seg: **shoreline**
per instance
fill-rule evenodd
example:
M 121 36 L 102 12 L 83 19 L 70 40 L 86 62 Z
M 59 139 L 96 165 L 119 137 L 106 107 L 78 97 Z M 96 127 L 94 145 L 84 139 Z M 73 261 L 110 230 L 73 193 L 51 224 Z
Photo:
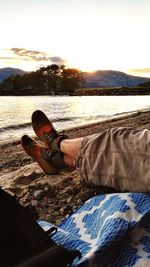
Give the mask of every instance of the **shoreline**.
M 114 190 L 106 188 L 92 186 L 84 183 L 80 178 L 78 174 L 74 169 L 68 168 L 67 170 L 63 171 L 56 175 L 45 175 L 40 168 L 22 149 L 19 141 L 15 141 L 0 145 L 0 151 L 1 155 L 0 160 L 0 186 L 15 194 L 20 201 L 25 205 L 29 204 L 35 206 L 41 218 L 56 224 L 60 223 L 64 218 L 70 214 L 76 209 L 85 201 L 96 194 L 114 192 Z M 150 110 L 146 110 L 142 111 L 138 111 L 131 114 L 99 122 L 81 126 L 63 131 L 64 133 L 69 135 L 72 138 L 81 137 L 99 132 L 112 127 L 125 127 L 146 128 L 150 129 Z
M 114 115 L 110 116 L 111 117 L 107 119 L 103 119 L 101 120 L 96 122 L 88 123 L 74 127 L 67 128 L 59 132 L 69 132 L 76 131 L 76 129 L 88 128 L 88 127 L 97 125 L 97 124 L 113 122 L 115 120 L 121 119 L 125 119 L 132 116 L 132 115 L 136 115 L 140 113 L 142 113 L 149 112 L 150 110 L 149 108 L 144 108 L 146 109 L 142 109 L 126 112 L 118 113 Z M 0 141 L 0 147 L 3 146 L 8 145 L 13 143 L 14 144 L 19 144 L 20 140 L 19 142 L 20 139 L 16 138 L 16 140 L 14 137 L 13 141 L 8 140 L 2 141 Z M 12 126 L 5 126 L 7 127 L 2 127 L 0 130 L 2 129 L 6 130 L 7 129 L 12 129 Z M 31 123 L 27 123 L 28 126 L 32 126 L 32 124 Z M 24 124 L 21 124 L 21 128 L 24 128 Z M 18 128 L 19 130 L 20 126 L 15 125 L 15 128 L 19 127 Z M 55 119 L 54 121 L 51 122 L 55 122 Z M 30 135 L 33 136 L 34 138 L 34 135 Z

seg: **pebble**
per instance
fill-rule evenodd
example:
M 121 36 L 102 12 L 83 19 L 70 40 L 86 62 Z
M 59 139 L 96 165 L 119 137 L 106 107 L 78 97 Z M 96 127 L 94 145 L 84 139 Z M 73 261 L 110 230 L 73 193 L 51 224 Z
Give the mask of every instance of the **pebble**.
M 63 208 L 60 209 L 60 214 L 62 215 L 65 211 L 65 209 Z
M 81 199 L 78 199 L 77 202 L 77 204 L 81 204 L 82 203 Z
M 43 198 L 44 197 L 46 192 L 43 190 L 36 190 L 33 194 L 36 199 L 39 200 Z
M 68 197 L 70 198 L 67 198 L 66 202 L 69 203 L 71 202 L 72 198 L 73 197 Z
M 49 188 L 48 186 L 44 186 L 44 191 L 48 192 Z
M 36 200 L 32 200 L 31 203 L 32 206 L 37 206 L 38 205 L 38 201 Z

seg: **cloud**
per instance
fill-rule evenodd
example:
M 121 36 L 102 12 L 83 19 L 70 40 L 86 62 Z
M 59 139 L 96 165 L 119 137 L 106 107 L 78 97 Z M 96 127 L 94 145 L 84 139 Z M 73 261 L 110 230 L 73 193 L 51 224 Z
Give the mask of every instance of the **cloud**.
M 63 64 L 67 61 L 65 60 L 60 57 L 50 57 L 51 62 L 57 64 Z
M 34 50 L 30 50 L 23 48 L 11 48 L 6 50 L 13 53 L 18 58 L 6 58 L 9 59 L 15 59 L 28 61 L 41 62 L 48 62 L 54 64 L 60 64 L 60 65 L 65 63 L 67 61 L 62 58 L 57 56 L 50 56 L 48 53 Z
M 150 73 L 150 68 L 144 68 L 140 69 L 130 69 L 131 72 L 142 73 Z
M 22 57 L 28 59 L 35 61 L 46 61 L 48 57 L 47 58 L 47 53 L 38 51 L 23 49 L 25 48 L 12 48 L 8 50 L 12 52 L 16 55 L 22 58 Z
M 18 57 L 0 57 L 0 60 L 25 60 L 29 61 L 29 59 L 25 59 Z

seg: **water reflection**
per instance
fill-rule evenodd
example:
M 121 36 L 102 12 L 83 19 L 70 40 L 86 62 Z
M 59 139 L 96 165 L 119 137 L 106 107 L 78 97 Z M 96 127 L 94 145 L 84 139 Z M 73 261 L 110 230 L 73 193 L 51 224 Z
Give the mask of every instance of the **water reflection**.
M 67 97 L 61 97 L 39 96 L 27 96 L 23 97 L 0 97 L 0 121 L 1 141 L 8 138 L 12 138 L 13 139 L 19 136 L 20 137 L 22 133 L 30 133 L 32 128 L 25 124 L 30 122 L 31 122 L 31 115 L 34 110 L 39 109 L 44 111 L 50 119 L 54 121 L 55 125 L 61 130 L 62 129 L 74 127 L 83 124 L 91 123 L 97 121 L 105 119 L 120 113 L 129 112 L 140 109 L 146 108 L 150 108 L 150 96 L 99 96 Z M 13 125 L 18 125 L 19 128 L 6 130 L 2 132 L 2 127 L 12 126 Z M 23 124 L 26 126 L 22 129 L 19 125 Z

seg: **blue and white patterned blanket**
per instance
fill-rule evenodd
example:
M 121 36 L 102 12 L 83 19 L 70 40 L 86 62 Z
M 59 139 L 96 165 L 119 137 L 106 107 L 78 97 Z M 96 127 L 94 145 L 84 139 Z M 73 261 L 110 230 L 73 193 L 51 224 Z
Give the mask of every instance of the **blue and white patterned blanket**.
M 125 267 L 129 266 L 140 267 L 146 267 L 150 266 L 150 195 L 141 193 L 119 193 L 115 194 L 105 194 L 94 197 L 85 202 L 84 205 L 59 225 L 58 231 L 52 237 L 57 244 L 62 244 L 68 249 L 78 249 L 82 254 L 82 258 L 74 262 L 73 266 L 88 267 L 92 266 L 95 267 Z M 40 225 L 46 230 L 53 226 L 47 222 L 39 221 Z

